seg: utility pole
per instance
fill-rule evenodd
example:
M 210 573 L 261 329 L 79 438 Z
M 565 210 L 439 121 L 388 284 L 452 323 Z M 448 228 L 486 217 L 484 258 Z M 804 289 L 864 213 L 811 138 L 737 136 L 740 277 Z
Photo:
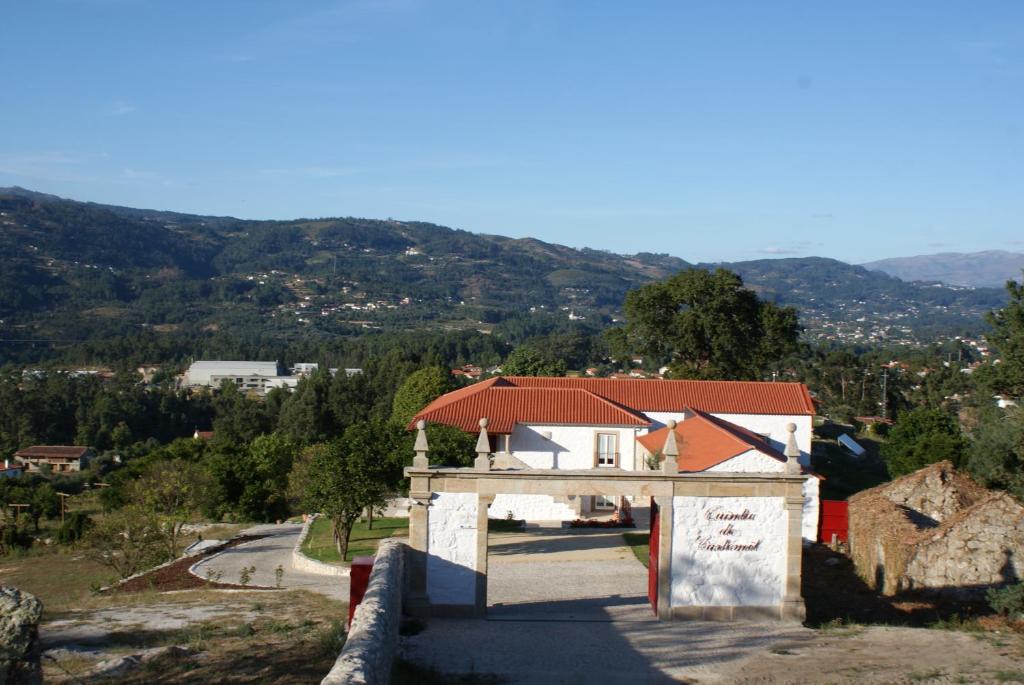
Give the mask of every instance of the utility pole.
M 58 492 L 57 494 L 60 498 L 61 506 L 61 524 L 63 525 L 65 521 L 66 502 L 66 498 L 71 497 L 72 495 L 65 493 Z
M 28 504 L 9 504 L 8 507 L 15 509 L 15 521 L 17 521 L 20 513 L 22 509 L 30 509 L 32 505 Z
M 882 388 L 882 415 L 883 419 L 887 419 L 887 374 L 888 368 L 883 368 L 881 388 Z

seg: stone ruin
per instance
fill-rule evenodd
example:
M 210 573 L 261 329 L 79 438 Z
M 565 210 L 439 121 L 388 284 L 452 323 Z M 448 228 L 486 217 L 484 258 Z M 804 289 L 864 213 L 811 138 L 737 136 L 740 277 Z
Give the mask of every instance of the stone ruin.
M 967 599 L 982 599 L 986 589 L 1024 580 L 1024 505 L 1006 493 L 987 490 L 965 474 L 956 471 L 950 461 L 942 461 L 883 485 L 854 495 L 849 502 L 849 536 L 850 552 L 859 575 L 872 587 L 888 595 L 914 590 L 944 593 Z

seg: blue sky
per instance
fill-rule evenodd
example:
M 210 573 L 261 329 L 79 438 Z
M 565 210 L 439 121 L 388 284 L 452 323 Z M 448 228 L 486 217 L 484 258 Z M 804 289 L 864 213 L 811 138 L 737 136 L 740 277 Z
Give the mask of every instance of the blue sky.
M 430 221 L 459 228 L 625 252 L 666 252 L 694 262 L 819 255 L 855 262 L 890 256 L 989 249 L 1024 250 L 1024 2 L 663 2 L 321 2 L 80 0 L 73 2 L 25 1 L 6 3 L 0 28 L 0 185 L 16 185 L 84 200 L 250 218 L 348 215 Z

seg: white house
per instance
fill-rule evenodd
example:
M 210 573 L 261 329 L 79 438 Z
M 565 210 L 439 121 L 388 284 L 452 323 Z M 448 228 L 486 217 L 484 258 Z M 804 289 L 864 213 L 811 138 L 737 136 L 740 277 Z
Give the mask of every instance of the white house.
M 497 377 L 443 395 L 416 414 L 409 428 L 421 419 L 478 432 L 480 418 L 486 418 L 496 465 L 569 470 L 611 468 L 627 470 L 644 470 L 652 453 L 640 439 L 664 426 L 671 418 L 683 426 L 696 419 L 698 424 L 714 423 L 715 430 L 693 430 L 685 451 L 687 455 L 703 454 L 701 469 L 681 466 L 681 470 L 750 470 L 753 462 L 770 472 L 783 470 L 785 460 L 778 461 L 789 437 L 785 427 L 792 422 L 801 464 L 809 469 L 814 409 L 807 387 L 800 383 L 532 377 Z M 617 498 L 499 495 L 490 508 L 492 516 L 500 519 L 511 512 L 514 517 L 532 520 L 570 520 L 585 512 L 617 506 Z M 749 455 L 743 460 L 721 449 L 723 431 L 742 435 Z M 817 517 L 817 481 L 808 471 L 814 501 L 805 526 L 805 536 L 815 537 Z

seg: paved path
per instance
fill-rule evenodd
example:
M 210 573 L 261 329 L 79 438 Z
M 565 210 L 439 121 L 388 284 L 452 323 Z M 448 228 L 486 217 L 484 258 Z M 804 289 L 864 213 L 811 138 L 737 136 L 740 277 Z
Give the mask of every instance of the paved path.
M 256 567 L 250 584 L 274 587 L 276 583 L 275 569 L 280 565 L 284 570 L 281 586 L 285 588 L 300 588 L 320 593 L 335 599 L 347 601 L 349 594 L 349 581 L 348 577 L 324 576 L 296 570 L 292 565 L 292 551 L 302 528 L 301 524 L 286 523 L 278 525 L 271 524 L 255 526 L 244 531 L 248 535 L 263 535 L 267 537 L 230 548 L 219 554 L 202 561 L 196 566 L 196 572 L 202 577 L 206 576 L 207 569 L 222 572 L 221 582 L 238 583 L 242 567 Z
M 522 534 L 496 534 L 491 536 L 488 561 L 488 618 L 493 620 L 526 619 L 606 621 L 614 620 L 655 621 L 647 599 L 647 570 L 624 543 L 621 531 L 574 529 L 564 529 L 559 526 L 531 529 Z

